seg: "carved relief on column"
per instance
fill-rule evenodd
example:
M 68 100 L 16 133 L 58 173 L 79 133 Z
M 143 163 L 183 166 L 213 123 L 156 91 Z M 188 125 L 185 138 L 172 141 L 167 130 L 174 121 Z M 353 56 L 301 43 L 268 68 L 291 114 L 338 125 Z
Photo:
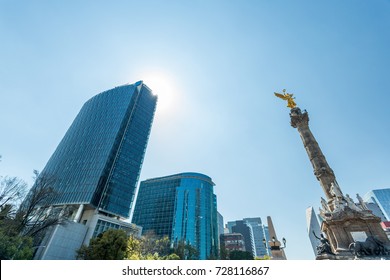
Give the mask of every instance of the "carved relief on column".
M 313 167 L 314 173 L 317 179 L 320 183 L 322 187 L 327 199 L 329 200 L 333 197 L 330 193 L 330 184 L 335 180 L 335 176 L 333 170 L 329 166 L 315 138 L 310 130 L 308 123 L 309 121 L 309 117 L 306 111 L 302 112 L 299 107 L 294 107 L 296 108 L 291 109 L 290 115 L 291 121 L 291 126 L 297 129 L 299 133 L 310 161 Z
M 291 126 L 295 128 L 304 127 L 304 126 L 308 126 L 309 118 L 307 112 L 305 111 L 302 113 L 301 109 L 298 107 L 294 107 L 296 108 L 291 109 L 290 114 L 291 122 Z

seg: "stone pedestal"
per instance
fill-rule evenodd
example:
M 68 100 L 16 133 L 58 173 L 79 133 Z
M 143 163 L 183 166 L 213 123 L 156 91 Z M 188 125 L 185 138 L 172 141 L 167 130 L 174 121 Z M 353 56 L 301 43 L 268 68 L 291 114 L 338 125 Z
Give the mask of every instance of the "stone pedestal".
M 387 244 L 389 241 L 384 231 L 380 225 L 380 218 L 372 214 L 372 212 L 368 210 L 359 212 L 346 208 L 342 211 L 331 213 L 326 217 L 321 226 L 321 230 L 327 235 L 333 252 L 337 253 L 349 250 L 349 246 L 356 241 L 365 241 L 363 240 L 355 240 L 352 234 L 356 233 L 367 236 L 373 236 L 382 242 Z

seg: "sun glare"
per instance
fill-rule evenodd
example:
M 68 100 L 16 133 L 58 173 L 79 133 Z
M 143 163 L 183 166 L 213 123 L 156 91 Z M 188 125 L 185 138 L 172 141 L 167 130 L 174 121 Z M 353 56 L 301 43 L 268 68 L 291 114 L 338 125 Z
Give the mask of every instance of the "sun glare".
M 154 94 L 158 96 L 157 112 L 165 113 L 173 110 L 174 108 L 175 99 L 177 98 L 176 90 L 175 89 L 175 85 L 172 78 L 165 74 L 157 73 L 147 75 L 143 76 L 143 82 L 151 89 Z

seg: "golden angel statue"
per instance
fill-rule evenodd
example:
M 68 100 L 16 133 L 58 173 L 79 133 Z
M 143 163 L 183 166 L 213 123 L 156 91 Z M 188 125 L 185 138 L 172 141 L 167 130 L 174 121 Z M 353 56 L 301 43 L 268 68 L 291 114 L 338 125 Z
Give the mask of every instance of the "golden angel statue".
M 297 105 L 294 100 L 296 98 L 292 96 L 294 95 L 292 94 L 286 93 L 286 89 L 283 89 L 283 94 L 278 93 L 274 92 L 275 95 L 280 98 L 287 101 L 288 102 L 287 107 L 291 108 L 295 108 Z

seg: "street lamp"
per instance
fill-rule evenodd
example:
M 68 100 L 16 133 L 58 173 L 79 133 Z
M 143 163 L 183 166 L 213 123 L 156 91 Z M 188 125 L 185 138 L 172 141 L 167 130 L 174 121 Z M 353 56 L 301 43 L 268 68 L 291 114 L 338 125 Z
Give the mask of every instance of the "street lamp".
M 269 243 L 270 247 L 268 247 L 266 243 L 267 243 L 265 238 L 263 238 L 263 243 L 266 248 L 271 250 L 272 251 L 278 250 L 276 251 L 278 251 L 282 249 L 286 248 L 286 239 L 284 237 L 282 238 L 283 246 L 279 246 L 282 244 L 273 236 L 271 241 L 269 241 Z

